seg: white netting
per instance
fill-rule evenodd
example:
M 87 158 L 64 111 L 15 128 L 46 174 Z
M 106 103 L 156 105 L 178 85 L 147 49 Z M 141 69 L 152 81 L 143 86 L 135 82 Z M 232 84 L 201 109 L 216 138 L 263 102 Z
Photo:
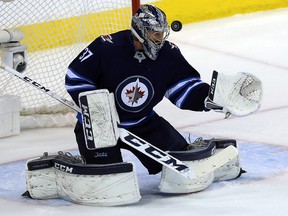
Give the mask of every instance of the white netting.
M 24 38 L 20 43 L 28 46 L 28 66 L 24 74 L 63 97 L 70 99 L 64 87 L 64 79 L 66 71 L 68 65 L 84 47 L 100 34 L 108 34 L 123 29 L 129 28 L 131 17 L 131 0 L 66 0 L 15 0 L 11 2 L 6 2 L 0 1 L 0 29 L 20 29 L 24 34 Z M 62 113 L 67 113 L 71 110 L 38 90 L 0 69 L 0 96 L 6 94 L 21 96 L 22 110 L 20 115 Z

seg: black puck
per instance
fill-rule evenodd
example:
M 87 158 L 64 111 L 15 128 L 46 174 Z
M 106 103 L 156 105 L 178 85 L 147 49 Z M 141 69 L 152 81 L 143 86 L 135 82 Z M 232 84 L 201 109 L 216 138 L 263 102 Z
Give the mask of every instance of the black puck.
M 171 29 L 176 32 L 180 31 L 182 28 L 182 23 L 180 21 L 176 20 L 172 22 L 171 25 Z

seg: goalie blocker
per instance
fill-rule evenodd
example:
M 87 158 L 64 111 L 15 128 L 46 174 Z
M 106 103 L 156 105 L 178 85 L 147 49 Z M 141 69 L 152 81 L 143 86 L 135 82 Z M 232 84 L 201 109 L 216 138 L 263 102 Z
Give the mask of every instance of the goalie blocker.
M 117 125 L 120 122 L 119 119 L 114 102 L 114 95 L 109 93 L 107 89 L 102 89 L 94 91 L 83 92 L 79 94 L 79 103 L 81 110 L 82 116 L 83 128 L 87 149 L 93 150 L 95 149 L 111 147 L 115 146 L 119 137 L 119 131 Z

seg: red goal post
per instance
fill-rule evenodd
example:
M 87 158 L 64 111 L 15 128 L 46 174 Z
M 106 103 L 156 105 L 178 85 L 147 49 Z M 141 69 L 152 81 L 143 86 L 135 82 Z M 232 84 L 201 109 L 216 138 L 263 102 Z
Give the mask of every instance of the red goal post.
M 140 0 L 132 0 L 132 15 L 134 15 L 140 6 Z

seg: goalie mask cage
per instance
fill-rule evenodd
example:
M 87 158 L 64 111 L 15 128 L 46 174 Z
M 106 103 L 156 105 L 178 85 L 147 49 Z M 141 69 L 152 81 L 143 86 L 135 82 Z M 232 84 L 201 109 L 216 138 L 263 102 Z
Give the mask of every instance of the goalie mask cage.
M 47 88 L 65 98 L 71 100 L 64 86 L 64 81 L 67 68 L 70 62 L 90 43 L 98 36 L 102 34 L 109 34 L 121 30 L 130 28 L 132 14 L 140 7 L 140 0 L 89 0 L 85 1 L 81 0 L 0 0 L 0 15 L 1 30 L 6 29 L 19 29 L 24 33 L 24 38 L 20 42 L 28 47 L 27 52 L 27 68 L 24 73 L 28 77 L 38 82 Z M 5 95 L 16 95 L 21 97 L 22 110 L 21 111 L 21 127 L 23 116 L 43 116 L 56 116 L 47 126 L 43 119 L 37 121 L 42 127 L 57 125 L 57 119 L 60 120 L 60 126 L 74 124 L 75 120 L 75 113 L 54 99 L 19 79 L 0 69 L 1 76 L 0 83 L 0 96 Z M 64 116 L 65 120 L 59 119 L 59 115 Z M 73 119 L 71 123 L 69 119 Z

